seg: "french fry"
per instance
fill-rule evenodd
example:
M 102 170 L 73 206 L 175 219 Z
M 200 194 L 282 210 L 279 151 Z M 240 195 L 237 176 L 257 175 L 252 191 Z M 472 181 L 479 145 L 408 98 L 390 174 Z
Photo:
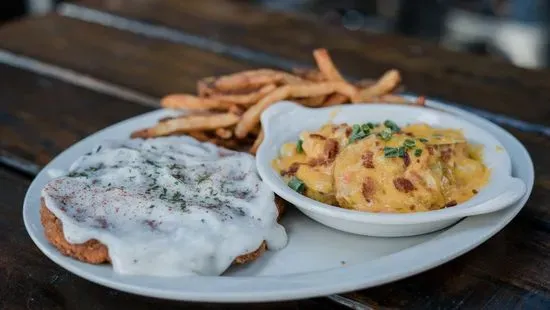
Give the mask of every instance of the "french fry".
M 301 78 L 286 72 L 268 69 L 260 69 L 256 70 L 251 70 L 220 77 L 216 80 L 213 83 L 214 88 L 222 92 L 233 91 L 241 89 L 246 89 L 257 88 L 269 84 L 277 84 L 281 83 L 288 84 L 294 84 L 304 82 Z
M 236 124 L 240 120 L 239 116 L 229 113 L 220 113 L 222 114 L 200 115 L 193 115 L 185 116 L 157 123 L 157 125 L 143 130 L 137 131 L 132 134 L 132 137 L 138 137 L 147 138 L 170 135 L 176 133 L 189 132 L 205 130 L 214 130 L 218 128 L 231 126 Z
M 357 91 L 355 87 L 345 82 L 324 82 L 320 83 L 305 83 L 293 85 L 285 85 L 280 87 L 260 100 L 257 104 L 250 107 L 242 116 L 235 129 L 235 135 L 239 138 L 243 138 L 259 123 L 261 113 L 268 107 L 275 102 L 291 97 L 310 97 L 314 96 L 327 95 L 335 92 L 343 94 L 349 97 L 353 97 Z
M 349 103 L 370 102 L 425 105 L 425 97 L 419 97 L 412 101 L 396 94 L 402 90 L 400 73 L 396 70 L 388 70 L 378 80 L 364 79 L 351 83 L 347 82 L 337 68 L 326 49 L 322 48 L 314 50 L 313 55 L 318 69 L 293 69 L 291 73 L 270 69 L 260 69 L 244 71 L 222 76 L 203 78 L 197 82 L 197 96 L 178 94 L 166 96 L 161 101 L 161 105 L 166 108 L 188 110 L 185 116 L 170 117 L 159 121 L 157 125 L 132 133 L 132 137 L 146 138 L 169 135 L 186 134 L 202 141 L 211 142 L 221 146 L 240 151 L 246 150 L 254 154 L 263 139 L 263 133 L 260 122 L 260 114 L 276 101 L 287 99 L 292 99 L 303 105 L 311 107 L 326 107 Z
M 210 140 L 211 139 L 205 132 L 201 131 L 191 131 L 186 134 L 202 142 L 205 142 Z
M 374 97 L 378 97 L 383 95 L 389 93 L 396 88 L 401 80 L 400 74 L 397 70 L 393 69 L 386 72 L 375 84 L 360 91 L 354 96 L 351 97 L 353 103 L 359 102 L 363 102 L 369 100 Z
M 264 137 L 264 133 L 263 130 L 261 130 L 257 137 L 252 146 L 249 150 L 249 154 L 250 153 L 254 155 L 255 155 L 259 147 L 263 141 Z
M 375 79 L 362 79 L 354 83 L 355 86 L 361 89 L 367 88 L 372 86 L 377 83 Z
M 292 99 L 295 101 L 305 106 L 312 107 L 320 107 L 325 101 L 326 95 L 319 95 L 321 96 L 317 96 L 305 98 L 300 98 Z
M 234 104 L 230 106 L 228 110 L 229 112 L 234 114 L 240 116 L 246 111 L 246 108 L 242 106 L 237 104 Z
M 254 104 L 263 97 L 267 94 L 271 92 L 276 89 L 276 84 L 267 84 L 262 87 L 258 90 L 247 94 L 214 94 L 210 96 L 210 99 L 215 100 L 247 106 Z
M 344 79 L 334 64 L 327 50 L 323 48 L 314 50 L 313 55 L 319 69 L 323 74 L 327 80 L 336 81 L 344 81 Z
M 262 112 L 268 107 L 275 102 L 289 97 L 290 93 L 290 85 L 286 85 L 278 88 L 268 95 L 260 100 L 257 104 L 252 106 L 242 115 L 241 120 L 237 124 L 235 128 L 235 136 L 241 139 L 247 136 L 247 135 L 259 122 L 259 117 Z
M 207 98 L 200 98 L 192 95 L 182 94 L 172 94 L 165 97 L 161 99 L 161 106 L 165 108 L 174 109 L 199 110 L 206 110 L 213 109 L 228 110 L 232 103 L 224 102 L 219 100 L 215 100 Z
M 324 107 L 338 105 L 346 103 L 350 101 L 349 97 L 346 96 L 338 93 L 334 93 L 327 97 L 327 98 L 323 104 L 321 105 Z
M 215 130 L 215 134 L 219 137 L 223 139 L 230 139 L 233 135 L 233 131 L 229 129 L 225 128 L 218 128 Z
M 326 81 L 326 79 L 325 75 L 318 70 L 314 69 L 313 69 L 294 68 L 296 69 L 293 69 L 293 73 L 297 76 L 305 80 L 311 81 L 314 82 L 319 82 Z

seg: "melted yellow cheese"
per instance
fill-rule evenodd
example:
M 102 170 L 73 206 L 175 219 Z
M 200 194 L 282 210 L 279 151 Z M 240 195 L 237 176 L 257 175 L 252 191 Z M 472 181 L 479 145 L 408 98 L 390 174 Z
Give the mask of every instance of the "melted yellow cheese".
M 385 129 L 385 125 L 379 125 L 371 130 L 369 136 L 350 142 L 351 127 L 345 124 L 339 125 L 328 124 L 314 132 L 304 132 L 300 135 L 303 151 L 298 153 L 295 143 L 288 143 L 282 147 L 280 157 L 273 161 L 273 166 L 287 181 L 294 177 L 302 181 L 306 188 L 304 195 L 316 200 L 346 208 L 374 212 L 411 212 L 435 210 L 461 203 L 469 199 L 487 183 L 490 173 L 483 163 L 481 147 L 468 144 L 460 130 L 434 128 L 424 124 L 416 124 L 410 125 L 393 134 L 390 139 L 383 140 L 379 134 Z M 401 148 L 407 153 L 397 157 L 387 157 L 384 148 Z M 329 146 L 334 146 L 336 140 L 338 145 L 336 157 L 327 158 Z M 405 147 L 410 141 L 414 141 L 413 146 Z M 288 173 L 293 165 L 297 169 Z M 327 145 L 327 140 L 333 140 L 331 145 Z

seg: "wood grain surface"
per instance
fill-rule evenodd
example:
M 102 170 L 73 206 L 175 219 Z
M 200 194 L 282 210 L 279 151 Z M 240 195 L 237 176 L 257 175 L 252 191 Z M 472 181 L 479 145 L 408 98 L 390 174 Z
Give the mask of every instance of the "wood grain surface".
M 68 69 L 128 88 L 138 90 L 150 96 L 159 97 L 171 92 L 195 92 L 196 82 L 201 77 L 223 74 L 251 68 L 250 64 L 217 55 L 211 52 L 203 51 L 193 47 L 150 38 L 90 23 L 55 15 L 50 15 L 39 18 L 31 18 L 0 28 L 0 48 L 44 62 Z
M 49 162 L 53 157 L 71 145 L 94 132 L 119 121 L 149 111 L 149 108 L 68 84 L 55 79 L 49 78 L 8 66 L 0 64 L 0 76 L 5 77 L 0 84 L 0 145 L 0 161 L 3 153 L 11 155 L 13 160 L 20 159 L 24 162 L 30 162 L 42 166 Z
M 249 305 L 225 305 L 169 302 L 122 293 L 99 286 L 77 277 L 56 266 L 36 248 L 24 230 L 21 215 L 23 195 L 33 175 L 59 152 L 89 134 L 124 119 L 151 110 L 144 102 L 154 102 L 164 94 L 177 91 L 193 91 L 197 78 L 255 67 L 286 67 L 297 64 L 311 65 L 310 49 L 319 46 L 331 47 L 336 61 L 348 75 L 354 77 L 375 76 L 387 68 L 396 67 L 403 71 L 408 89 L 502 115 L 490 114 L 526 146 L 534 160 L 536 171 L 536 183 L 530 201 L 508 227 L 476 249 L 461 257 L 425 273 L 393 283 L 332 298 L 357 309 L 546 309 L 550 307 L 550 165 L 547 158 L 550 141 L 549 117 L 550 77 L 549 71 L 529 71 L 496 61 L 442 50 L 432 45 L 400 37 L 353 33 L 325 25 L 310 18 L 278 12 L 269 12 L 240 1 L 199 1 L 149 0 L 131 1 L 86 0 L 65 5 L 60 11 L 65 17 L 53 14 L 41 17 L 27 18 L 0 27 L 0 233 L 7 238 L 0 238 L 0 309 L 148 309 L 230 309 L 253 308 Z M 326 297 L 293 302 L 253 305 L 260 309 L 336 309 L 344 307 Z M 124 18 L 126 30 L 117 18 L 108 22 L 89 12 L 94 11 Z M 85 82 L 88 77 L 94 79 L 95 85 Z M 124 90 L 132 92 L 135 96 L 124 96 Z
M 494 112 L 507 114 L 531 122 L 550 124 L 550 90 L 550 73 L 546 71 L 537 71 L 518 68 L 497 60 L 444 50 L 433 44 L 409 38 L 349 31 L 338 27 L 330 26 L 311 17 L 294 15 L 287 12 L 266 11 L 242 1 L 218 0 L 185 1 L 173 0 L 146 0 L 142 1 L 122 0 L 117 1 L 103 0 L 84 0 L 70 6 L 66 13 L 78 17 L 95 19 L 99 22 L 108 22 L 85 10 L 79 11 L 78 7 L 91 8 L 155 25 L 166 25 L 183 33 L 206 37 L 231 47 L 244 47 L 257 53 L 258 62 L 266 59 L 265 54 L 309 65 L 314 64 L 310 53 L 314 48 L 325 47 L 330 50 L 337 65 L 342 68 L 343 73 L 356 77 L 374 77 L 391 68 L 397 68 L 402 71 L 407 89 L 413 92 L 486 109 Z M 529 103 L 529 109 L 517 108 L 525 103 Z M 252 57 L 249 53 L 241 53 L 248 59 Z M 276 58 L 271 65 L 278 65 Z M 116 21 L 111 20 L 112 24 L 116 26 Z M 189 39 L 188 44 L 195 43 Z

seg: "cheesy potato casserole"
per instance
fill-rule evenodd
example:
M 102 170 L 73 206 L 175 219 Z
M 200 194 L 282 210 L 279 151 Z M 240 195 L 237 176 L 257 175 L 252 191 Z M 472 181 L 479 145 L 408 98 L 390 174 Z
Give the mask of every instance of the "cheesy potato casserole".
M 401 128 L 392 121 L 388 120 L 381 124 L 366 123 L 350 126 L 346 124 L 328 124 L 313 132 L 302 132 L 298 141 L 283 145 L 279 157 L 273 161 L 273 167 L 285 180 L 291 188 L 315 200 L 344 208 L 372 212 L 404 213 L 435 210 L 454 206 L 471 198 L 487 183 L 491 171 L 482 162 L 480 147 L 468 143 L 460 130 L 434 128 L 426 124 L 414 124 Z

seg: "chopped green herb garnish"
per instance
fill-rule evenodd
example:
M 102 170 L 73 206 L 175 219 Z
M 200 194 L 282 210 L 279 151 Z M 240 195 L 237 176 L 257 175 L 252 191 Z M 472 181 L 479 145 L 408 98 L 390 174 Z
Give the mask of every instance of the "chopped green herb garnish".
M 176 192 L 176 194 L 175 192 L 172 198 L 173 201 L 177 201 L 181 198 L 181 194 L 180 192 Z
M 88 177 L 88 174 L 87 174 L 83 172 L 72 172 L 68 174 L 67 177 Z
M 370 134 L 370 128 L 368 132 L 365 132 L 362 127 L 362 126 L 356 124 L 352 126 L 352 132 L 349 138 L 349 141 L 348 141 L 350 144 L 356 141 L 364 138 Z
M 403 144 L 404 147 L 410 149 L 414 148 L 416 145 L 415 141 L 411 139 L 405 139 L 404 143 Z
M 207 174 L 206 174 L 199 176 L 199 178 L 197 180 L 197 184 L 200 184 L 205 181 L 209 179 L 211 175 Z
M 302 146 L 303 144 L 303 139 L 302 141 L 301 139 L 297 141 L 296 146 L 296 151 L 299 153 L 303 153 L 304 151 Z
M 381 139 L 385 141 L 389 141 L 390 140 L 392 136 L 392 132 L 390 128 L 385 128 L 378 134 Z
M 429 140 L 425 138 L 424 138 L 420 138 L 418 139 L 420 142 L 427 143 Z
M 404 157 L 406 152 L 405 148 L 403 147 L 398 147 L 398 156 L 400 157 Z
M 390 129 L 391 129 L 392 132 L 399 132 L 400 130 L 399 126 L 394 122 L 390 120 L 386 120 L 384 123 L 384 126 Z
M 422 153 L 423 150 L 421 149 L 416 149 L 414 153 L 414 154 L 416 157 L 420 157 Z
M 163 192 L 159 195 L 159 199 L 165 199 L 167 194 L 167 189 L 165 188 L 163 188 Z
M 305 191 L 305 186 L 304 182 L 299 179 L 295 177 L 294 177 L 288 182 L 288 186 L 295 191 L 301 194 Z
M 368 126 L 370 129 L 374 129 L 376 127 L 375 124 L 374 124 L 370 122 L 369 122 L 364 125 Z
M 406 151 L 405 150 L 403 147 L 385 147 L 384 150 L 384 156 L 387 158 L 404 157 Z
M 361 125 L 361 128 L 366 135 L 368 135 L 372 132 L 369 131 L 371 131 L 371 127 L 368 124 L 365 124 Z

